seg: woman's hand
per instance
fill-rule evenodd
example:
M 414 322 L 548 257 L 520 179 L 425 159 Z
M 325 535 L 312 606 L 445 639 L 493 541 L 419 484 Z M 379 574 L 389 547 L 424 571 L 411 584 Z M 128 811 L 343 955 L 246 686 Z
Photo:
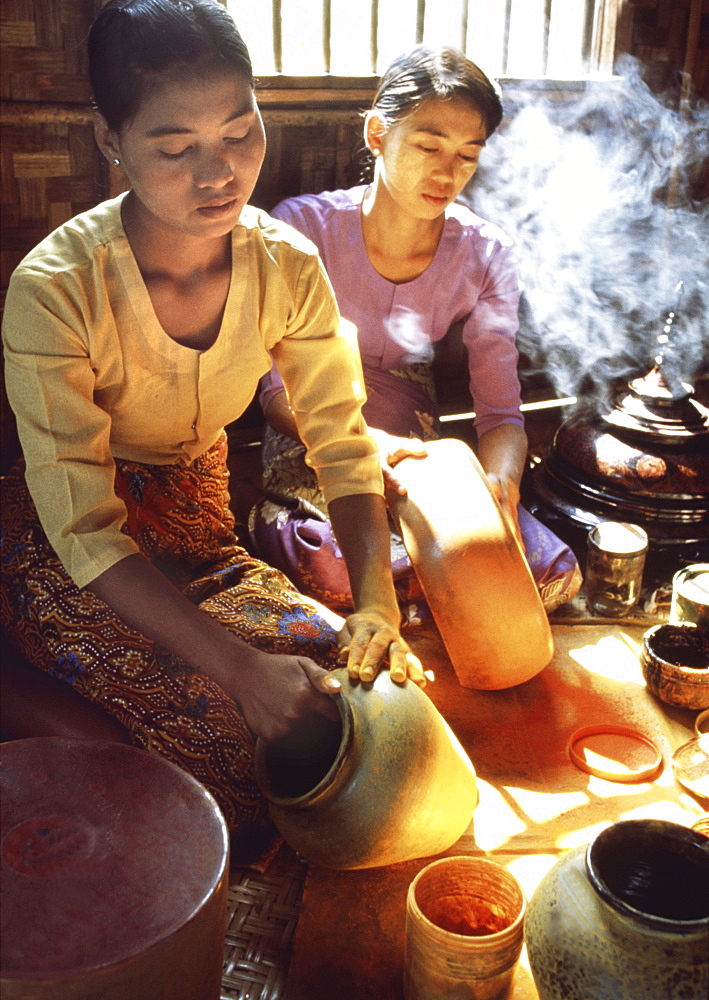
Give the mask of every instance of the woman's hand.
M 305 656 L 266 653 L 257 649 L 232 633 L 208 613 L 193 604 L 181 593 L 142 555 L 136 554 L 119 561 L 94 580 L 88 588 L 108 605 L 128 624 L 182 659 L 195 670 L 205 673 L 220 685 L 240 707 L 247 724 L 255 735 L 267 740 L 279 739 L 293 730 L 299 721 L 316 712 L 337 720 L 339 712 L 332 699 L 339 692 L 341 685 L 328 671 Z
M 392 491 L 401 496 L 406 496 L 406 488 L 391 470 L 401 461 L 406 458 L 424 459 L 429 454 L 423 442 L 416 438 L 407 439 L 395 436 L 374 428 L 368 428 L 370 435 L 376 440 L 380 451 L 382 472 L 386 491 Z
M 341 689 L 340 681 L 307 657 L 266 653 L 250 649 L 253 654 L 253 663 L 248 653 L 249 662 L 245 670 L 240 662 L 238 677 L 231 691 L 238 703 L 247 724 L 256 736 L 268 741 L 280 740 L 294 730 L 298 724 L 314 713 L 336 720 L 341 717 L 333 699 Z
M 399 633 L 400 615 L 392 578 L 389 525 L 383 497 L 375 494 L 355 494 L 337 498 L 330 503 L 328 509 L 336 537 L 346 562 L 352 590 L 354 613 L 347 618 L 338 638 L 341 659 L 347 658 L 347 667 L 351 677 L 367 681 L 373 680 L 380 667 L 388 661 L 392 679 L 403 684 L 407 677 L 422 687 L 425 683 L 423 667 Z
M 518 520 L 517 507 L 520 501 L 520 492 L 516 483 L 513 479 L 493 473 L 487 473 L 487 477 L 493 492 L 501 507 L 505 518 L 518 541 L 522 546 L 522 540 Z
M 525 466 L 527 451 L 527 438 L 523 428 L 511 422 L 495 426 L 481 435 L 478 442 L 478 452 L 481 463 L 494 494 L 501 506 L 506 519 L 520 545 L 524 549 L 519 528 L 517 510 L 520 499 L 519 483 L 521 482 Z
M 347 658 L 347 668 L 351 678 L 368 682 L 374 679 L 384 662 L 388 659 L 390 673 L 393 680 L 401 684 L 408 678 L 422 688 L 426 683 L 422 665 L 400 634 L 398 629 L 385 620 L 381 614 L 361 612 L 349 615 L 339 634 L 340 658 Z

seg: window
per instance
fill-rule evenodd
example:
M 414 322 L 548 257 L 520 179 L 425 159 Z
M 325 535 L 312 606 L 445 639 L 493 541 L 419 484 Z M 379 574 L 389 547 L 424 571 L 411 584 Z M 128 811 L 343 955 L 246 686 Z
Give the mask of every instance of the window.
M 250 50 L 256 75 L 317 76 L 324 74 L 351 77 L 378 76 L 397 54 L 420 42 L 431 45 L 450 44 L 462 49 L 492 77 L 577 79 L 611 70 L 608 53 L 612 53 L 616 19 L 621 0 L 270 0 L 226 0 Z

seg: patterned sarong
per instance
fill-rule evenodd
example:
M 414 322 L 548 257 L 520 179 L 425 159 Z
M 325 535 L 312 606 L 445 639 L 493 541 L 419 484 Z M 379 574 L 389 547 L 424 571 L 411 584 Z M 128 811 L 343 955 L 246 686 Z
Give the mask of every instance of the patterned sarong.
M 3 513 L 1 621 L 3 629 L 27 661 L 74 687 L 79 694 L 101 705 L 126 727 L 133 742 L 176 763 L 204 784 L 217 800 L 231 829 L 268 829 L 266 805 L 258 791 L 253 774 L 253 738 L 234 702 L 216 683 L 132 630 L 89 590 L 79 590 L 65 572 L 41 528 L 19 464 L 3 481 Z M 229 502 L 225 436 L 190 467 L 149 465 L 117 460 L 116 491 L 126 504 L 128 517 L 123 530 L 136 540 L 141 550 L 187 597 L 248 643 L 269 652 L 305 655 L 328 668 L 336 665 L 336 633 L 308 598 L 297 593 L 283 574 L 252 557 L 237 543 Z

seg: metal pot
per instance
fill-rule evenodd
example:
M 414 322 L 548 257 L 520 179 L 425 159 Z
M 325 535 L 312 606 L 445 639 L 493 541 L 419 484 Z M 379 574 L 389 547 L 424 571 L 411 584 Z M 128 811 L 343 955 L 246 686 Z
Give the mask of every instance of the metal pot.
M 590 529 L 602 519 L 636 523 L 647 531 L 649 543 L 647 566 L 654 577 L 667 580 L 681 566 L 709 559 L 709 410 L 696 400 L 693 386 L 666 377 L 659 362 L 644 377 L 633 380 L 606 413 L 593 405 L 582 409 L 561 425 L 545 458 L 531 473 L 525 504 L 531 512 L 564 539 L 583 561 L 586 537 Z

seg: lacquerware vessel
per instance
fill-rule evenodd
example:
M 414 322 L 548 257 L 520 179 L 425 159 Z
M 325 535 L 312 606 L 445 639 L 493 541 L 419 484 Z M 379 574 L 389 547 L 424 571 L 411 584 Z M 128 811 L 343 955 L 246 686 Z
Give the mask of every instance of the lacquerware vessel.
M 35 738 L 7 742 L 2 745 L 2 927 L 0 992 L 4 1000 L 214 1000 L 220 998 L 228 884 L 229 843 L 225 821 L 214 798 L 199 782 L 173 764 L 141 749 L 113 742 L 87 739 Z
M 257 740 L 255 760 L 257 782 L 269 803 L 272 818 L 286 841 L 309 861 L 338 870 L 381 866 L 438 853 L 450 847 L 466 831 L 477 802 L 476 773 L 463 748 L 427 695 L 410 681 L 396 685 L 385 669 L 370 683 L 351 682 L 344 667 L 332 672 L 342 683 L 342 692 L 334 698 L 341 715 L 337 723 L 316 715 L 289 738 L 272 744 Z
M 659 580 L 687 564 L 709 561 L 709 410 L 696 399 L 693 386 L 667 374 L 662 358 L 644 377 L 633 379 L 608 409 L 593 405 L 584 407 L 561 425 L 545 458 L 531 473 L 529 493 L 522 499 L 531 513 L 545 523 L 583 557 L 587 532 L 600 521 L 628 521 L 644 528 L 650 540 L 647 561 L 649 574 Z
M 626 820 L 606 828 L 587 846 L 569 851 L 543 878 L 528 905 L 525 928 L 528 957 L 541 1000 L 705 1000 L 709 992 L 709 837 L 679 824 L 656 820 Z
M 553 638 L 541 598 L 517 538 L 497 501 L 477 458 L 465 444 L 453 438 L 426 443 L 427 460 L 405 459 L 396 466 L 396 476 L 407 489 L 407 497 L 389 497 L 390 506 L 399 521 L 404 542 L 460 684 L 471 689 L 503 689 L 523 683 L 538 674 L 553 657 Z
M 665 703 L 688 709 L 709 709 L 709 628 L 692 622 L 677 622 L 655 625 L 644 633 L 641 657 L 641 669 L 648 688 Z

